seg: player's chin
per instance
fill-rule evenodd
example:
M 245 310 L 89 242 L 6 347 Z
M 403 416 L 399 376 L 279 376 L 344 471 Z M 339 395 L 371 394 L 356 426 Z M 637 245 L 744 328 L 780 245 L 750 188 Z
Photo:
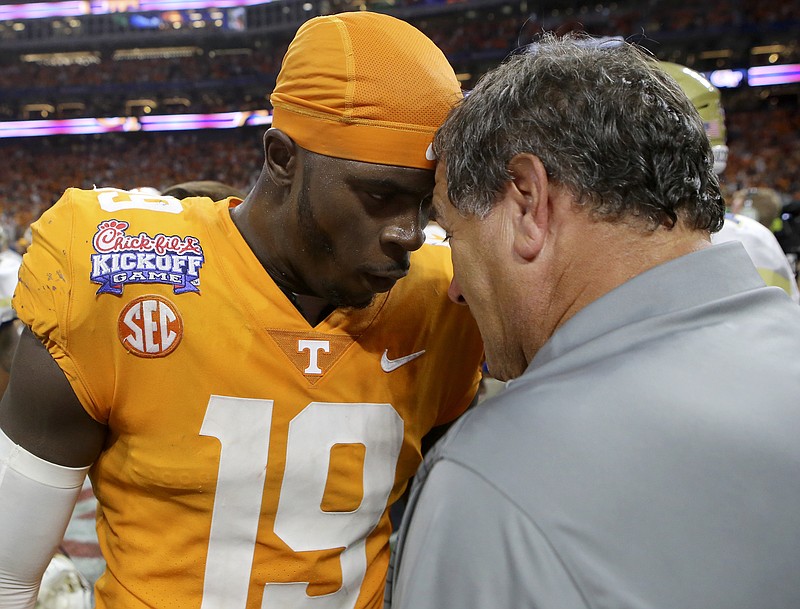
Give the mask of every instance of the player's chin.
M 370 306 L 375 299 L 376 293 L 371 290 L 360 289 L 356 290 L 339 290 L 331 293 L 328 300 L 337 307 L 356 309 L 364 309 Z

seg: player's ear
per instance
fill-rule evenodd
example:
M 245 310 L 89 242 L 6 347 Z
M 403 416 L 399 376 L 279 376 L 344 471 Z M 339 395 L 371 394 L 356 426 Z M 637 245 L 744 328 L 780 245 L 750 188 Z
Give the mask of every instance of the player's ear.
M 504 202 L 511 207 L 514 234 L 513 245 L 516 254 L 526 260 L 533 260 L 539 253 L 543 247 L 549 221 L 548 192 L 548 180 L 546 171 L 540 159 L 535 155 L 524 153 L 513 157 L 508 166 L 512 179 L 508 184 Z
M 294 141 L 280 129 L 269 128 L 264 135 L 265 168 L 272 182 L 279 186 L 289 186 L 292 182 L 297 162 L 297 147 Z

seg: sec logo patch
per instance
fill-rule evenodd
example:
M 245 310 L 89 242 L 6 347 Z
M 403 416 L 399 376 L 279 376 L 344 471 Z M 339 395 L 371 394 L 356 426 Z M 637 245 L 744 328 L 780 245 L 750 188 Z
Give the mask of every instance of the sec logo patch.
M 135 299 L 126 305 L 120 314 L 118 321 L 118 333 L 120 341 L 127 351 L 139 357 L 155 358 L 166 356 L 177 348 L 183 336 L 183 323 L 176 306 L 167 299 L 157 295 L 147 295 Z

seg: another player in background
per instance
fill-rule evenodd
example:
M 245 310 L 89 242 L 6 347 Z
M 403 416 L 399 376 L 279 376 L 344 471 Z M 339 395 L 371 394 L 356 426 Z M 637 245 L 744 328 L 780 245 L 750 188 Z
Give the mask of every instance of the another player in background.
M 446 248 L 421 246 L 434 178 L 430 147 L 435 130 L 462 93 L 455 75 L 438 47 L 412 26 L 383 14 L 356 12 L 308 20 L 288 48 L 272 97 L 275 122 L 264 138 L 265 160 L 261 176 L 245 201 L 145 196 L 114 189 L 70 190 L 36 223 L 14 304 L 29 328 L 23 332 L 8 391 L 0 406 L 0 460 L 7 471 L 0 484 L 0 606 L 29 607 L 44 566 L 60 538 L 88 467 L 98 502 L 98 538 L 109 568 L 96 584 L 97 608 L 124 607 L 230 609 L 327 607 L 361 609 L 381 607 L 389 555 L 389 506 L 401 495 L 421 460 L 421 437 L 466 410 L 477 389 L 483 345 L 469 312 L 446 299 L 452 269 Z
M 735 195 L 729 206 L 722 228 L 716 233 L 712 234 L 712 243 L 716 244 L 732 241 L 738 241 L 742 243 L 766 284 L 782 288 L 796 303 L 800 302 L 800 295 L 794 273 L 785 254 L 772 231 L 752 216 L 740 213 L 744 206 L 743 198 Z M 714 170 L 720 176 L 726 169 L 729 149 L 726 144 L 726 132 L 725 117 L 719 90 L 702 75 L 694 70 L 675 63 L 662 61 L 658 64 L 676 80 L 695 106 L 704 122 L 704 126 L 711 142 L 714 156 Z

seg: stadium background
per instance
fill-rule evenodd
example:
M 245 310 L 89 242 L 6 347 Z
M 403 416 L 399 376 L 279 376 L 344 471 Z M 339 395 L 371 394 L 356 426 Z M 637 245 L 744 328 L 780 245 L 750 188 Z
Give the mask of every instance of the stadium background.
M 727 195 L 743 187 L 768 186 L 781 192 L 788 212 L 800 206 L 800 0 L 722 0 L 712 3 L 678 0 L 597 2 L 562 0 L 273 0 L 68 0 L 25 4 L 0 2 L 0 162 L 0 221 L 15 240 L 69 186 L 153 187 L 160 190 L 176 182 L 200 179 L 219 180 L 248 191 L 262 163 L 261 136 L 269 123 L 269 95 L 287 45 L 300 23 L 314 16 L 347 10 L 383 11 L 410 21 L 437 42 L 453 64 L 465 89 L 471 88 L 481 74 L 544 30 L 584 30 L 596 36 L 621 36 L 641 43 L 660 59 L 684 64 L 706 74 L 722 91 L 727 120 L 730 155 L 722 186 Z M 103 568 L 93 531 L 94 503 L 86 486 L 68 529 L 65 547 L 92 582 Z

